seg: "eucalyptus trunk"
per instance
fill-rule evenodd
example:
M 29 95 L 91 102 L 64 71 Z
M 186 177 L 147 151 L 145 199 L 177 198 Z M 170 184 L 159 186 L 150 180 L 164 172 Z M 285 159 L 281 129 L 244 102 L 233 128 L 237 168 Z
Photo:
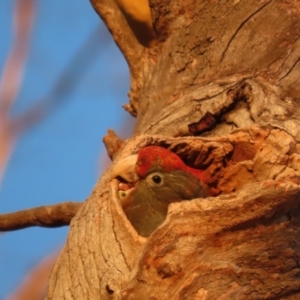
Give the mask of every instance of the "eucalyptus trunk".
M 130 99 L 125 109 L 137 118 L 133 136 L 129 140 L 121 141 L 111 132 L 104 140 L 114 162 L 99 180 L 89 198 L 71 222 L 69 236 L 50 277 L 47 299 L 233 299 L 300 299 L 300 182 L 300 7 L 299 0 L 236 0 L 232 1 L 176 0 L 149 0 L 153 29 L 143 21 L 132 22 L 123 6 L 111 0 L 91 0 L 92 4 L 111 32 L 129 65 L 131 80 Z M 213 196 L 205 199 L 198 199 L 171 204 L 166 221 L 148 238 L 139 236 L 126 218 L 118 199 L 117 180 L 112 178 L 112 166 L 119 160 L 138 151 L 146 145 L 159 145 L 175 152 L 190 166 L 204 170 Z M 137 30 L 145 27 L 145 42 Z

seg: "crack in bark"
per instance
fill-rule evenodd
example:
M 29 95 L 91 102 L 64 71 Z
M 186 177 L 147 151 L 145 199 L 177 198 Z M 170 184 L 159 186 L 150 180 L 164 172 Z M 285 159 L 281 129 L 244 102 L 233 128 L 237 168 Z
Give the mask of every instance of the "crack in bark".
M 290 204 L 288 210 L 283 210 L 282 206 L 280 207 L 279 203 L 274 203 L 269 209 L 258 212 L 253 213 L 253 217 L 249 218 L 245 220 L 241 220 L 237 223 L 229 226 L 223 226 L 220 230 L 215 233 L 218 234 L 223 234 L 229 231 L 242 231 L 246 229 L 252 228 L 263 225 L 266 227 L 272 226 L 274 224 L 285 222 L 285 220 L 282 220 L 282 216 L 286 216 L 287 219 L 289 219 L 289 215 L 291 211 L 296 212 L 294 211 L 300 212 L 299 205 L 299 191 L 295 191 L 289 195 L 285 195 L 285 191 L 281 191 L 279 195 L 280 196 L 276 195 L 276 197 L 288 198 L 292 198 L 297 201 L 298 199 L 298 205 L 291 205 L 291 201 L 285 201 L 286 205 Z M 271 197 L 271 195 L 261 195 L 255 200 L 263 200 L 267 197 Z
M 294 63 L 285 75 L 284 75 L 278 80 L 280 81 L 287 77 L 293 70 L 296 66 L 300 60 L 300 56 Z
M 113 217 L 112 218 L 112 230 L 114 235 L 114 239 L 118 245 L 119 246 L 120 252 L 122 256 L 128 270 L 131 271 L 131 268 L 127 261 L 127 260 L 124 253 L 123 252 L 122 245 L 118 239 L 118 235 L 115 230 L 115 221 Z M 120 271 L 123 274 L 119 269 L 116 270 Z M 125 216 L 125 213 L 124 214 Z
M 293 135 L 291 135 L 290 131 L 289 133 L 287 129 L 276 124 L 270 124 L 268 125 L 272 126 L 273 129 L 271 130 L 269 134 L 266 138 L 267 139 L 270 135 L 272 131 L 276 129 L 284 132 L 291 137 L 296 145 L 298 142 Z
M 151 129 L 162 121 L 166 119 L 173 114 L 173 110 L 169 112 L 167 113 L 169 114 L 164 115 L 159 119 L 155 121 L 156 122 L 151 124 L 148 126 L 149 127 L 145 129 L 145 133 L 146 132 L 149 130 L 151 130 Z
M 236 88 L 240 85 L 240 82 L 236 82 L 238 83 L 234 83 L 233 85 L 229 85 L 224 88 L 224 89 L 217 93 L 212 95 L 207 96 L 197 99 L 191 99 L 191 101 L 198 102 L 209 100 L 217 97 L 221 95 L 225 92 L 231 89 Z M 247 79 L 246 77 L 245 79 Z
M 100 295 L 103 294 L 102 289 L 104 278 L 105 278 L 107 273 L 109 272 L 107 271 L 102 271 L 102 275 L 99 279 L 100 285 L 99 283 L 100 289 Z M 106 285 L 106 281 L 105 280 L 104 286 Z
M 255 11 L 251 14 L 243 21 L 241 23 L 235 31 L 234 33 L 229 40 L 223 52 L 222 53 L 221 57 L 219 61 L 220 64 L 224 59 L 226 54 L 232 42 L 236 36 L 239 32 L 250 19 L 257 14 L 272 2 L 274 0 L 270 0 L 270 1 L 266 3 L 260 7 Z
M 233 124 L 237 129 L 238 127 L 234 121 L 230 122 L 223 120 L 223 116 L 224 116 L 230 112 L 235 110 L 238 103 L 242 102 L 246 103 L 249 98 L 247 94 L 247 90 L 246 90 L 249 85 L 245 80 L 242 81 L 237 83 L 233 85 L 228 87 L 221 92 L 216 95 L 216 96 L 220 95 L 226 91 L 227 97 L 231 98 L 231 102 L 228 106 L 223 106 L 220 111 L 216 113 L 212 113 L 208 111 L 206 113 L 199 121 L 194 123 L 188 124 L 189 132 L 193 135 L 199 135 L 215 128 L 219 124 L 223 122 L 227 124 Z M 209 113 L 214 119 L 214 123 L 209 126 L 201 126 L 207 117 Z M 230 95 L 231 91 L 234 94 Z
M 241 83 L 241 82 L 234 83 L 226 85 L 221 91 L 220 91 L 211 95 L 206 95 L 203 97 L 198 98 L 192 95 L 197 91 L 193 91 L 177 99 L 174 103 L 172 107 L 168 107 L 168 111 L 166 113 L 163 111 L 161 112 L 162 116 L 157 119 L 154 123 L 149 124 L 145 130 L 144 131 L 145 133 L 152 129 L 155 125 L 156 126 L 165 120 L 169 117 L 173 115 L 175 111 L 178 111 L 179 106 L 176 104 L 182 102 L 181 106 L 186 106 L 186 104 L 184 101 L 185 98 L 189 98 L 190 97 L 191 98 L 186 100 L 192 102 L 196 103 L 206 101 L 217 97 L 223 94 L 226 90 L 238 88 L 238 87 Z M 182 119 L 185 119 L 186 116 L 181 116 Z M 247 78 L 246 78 L 242 80 L 242 82 L 246 79 L 249 79 Z M 207 86 L 202 87 L 206 89 Z M 222 83 L 218 85 L 222 86 Z
M 90 281 L 88 278 L 88 276 L 87 272 L 84 272 L 85 268 L 84 265 L 84 260 L 86 257 L 82 246 L 78 246 L 77 249 L 81 249 L 78 252 L 78 257 L 79 259 L 77 261 L 77 268 L 80 269 L 81 269 L 82 273 L 81 280 L 84 280 L 85 282 L 86 283 L 82 286 L 89 286 L 89 282 L 90 283 L 94 284 L 93 283 L 93 281 L 91 282 Z M 84 294 L 84 290 L 83 292 L 81 288 L 82 294 Z M 81 286 L 82 285 L 79 281 L 79 285 Z M 79 229 L 78 232 L 80 232 Z M 70 264 L 71 266 L 73 265 L 71 264 Z M 77 241 L 78 243 L 78 240 Z M 85 245 L 85 242 L 84 243 Z
M 292 49 L 286 56 L 283 60 L 278 68 L 278 71 L 280 71 L 284 66 L 286 62 L 290 57 L 293 53 L 295 49 Z M 279 78 L 279 82 L 280 81 L 286 77 L 290 72 L 288 70 L 287 73 L 281 77 Z M 298 44 L 297 43 L 300 39 L 298 38 L 297 38 L 294 43 L 294 44 Z M 292 69 L 294 66 L 293 64 Z M 300 56 L 299 58 L 298 61 L 300 58 Z M 297 61 L 296 62 L 297 64 Z

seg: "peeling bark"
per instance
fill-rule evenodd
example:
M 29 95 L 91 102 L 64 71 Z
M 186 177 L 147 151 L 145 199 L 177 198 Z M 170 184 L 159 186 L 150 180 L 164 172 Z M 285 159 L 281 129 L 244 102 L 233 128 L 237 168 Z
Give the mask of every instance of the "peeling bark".
M 47 299 L 298 299 L 300 295 L 299 269 L 300 225 L 300 128 L 299 91 L 300 75 L 300 8 L 298 0 L 276 1 L 189 1 L 149 0 L 156 43 L 147 49 L 141 45 L 113 1 L 92 0 L 93 5 L 106 23 L 127 60 L 131 71 L 130 103 L 125 108 L 138 118 L 132 139 L 121 142 L 115 137 L 107 140 L 107 147 L 116 162 L 148 145 L 159 145 L 177 153 L 187 164 L 203 170 L 213 197 L 180 202 L 170 205 L 166 221 L 148 238 L 139 237 L 122 211 L 117 194 L 117 182 L 111 178 L 111 166 L 101 178 L 88 199 L 71 222 L 70 231 L 66 244 L 51 274 Z

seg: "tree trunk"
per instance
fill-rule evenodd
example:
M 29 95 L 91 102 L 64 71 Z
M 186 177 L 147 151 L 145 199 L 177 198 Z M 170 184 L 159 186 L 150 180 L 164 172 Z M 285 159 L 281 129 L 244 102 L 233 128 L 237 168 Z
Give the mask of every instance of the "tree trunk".
M 91 0 L 95 9 L 103 19 L 128 62 L 131 74 L 130 102 L 124 108 L 138 118 L 133 137 L 121 143 L 111 134 L 105 140 L 116 162 L 148 145 L 159 145 L 176 152 L 188 165 L 204 170 L 213 197 L 171 204 L 166 221 L 148 238 L 140 237 L 127 219 L 119 203 L 116 180 L 111 177 L 111 167 L 102 176 L 89 198 L 72 221 L 67 241 L 50 277 L 47 299 L 291 299 L 300 299 L 300 185 L 300 107 L 300 0 L 197 1 L 165 0 L 149 0 L 155 36 L 148 33 L 149 40 L 142 42 L 135 30 L 140 23 L 129 22 L 128 17 L 113 0 Z

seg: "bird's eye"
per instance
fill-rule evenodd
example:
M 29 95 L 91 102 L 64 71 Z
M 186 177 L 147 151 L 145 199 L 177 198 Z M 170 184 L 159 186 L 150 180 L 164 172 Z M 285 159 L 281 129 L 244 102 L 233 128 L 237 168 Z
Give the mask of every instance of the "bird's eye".
M 149 174 L 147 178 L 146 179 L 147 183 L 152 187 L 160 187 L 164 182 L 164 178 L 163 174 L 162 174 L 159 172 L 154 172 L 156 173 Z
M 153 182 L 157 184 L 160 184 L 162 180 L 162 178 L 158 175 L 153 175 L 152 178 Z

